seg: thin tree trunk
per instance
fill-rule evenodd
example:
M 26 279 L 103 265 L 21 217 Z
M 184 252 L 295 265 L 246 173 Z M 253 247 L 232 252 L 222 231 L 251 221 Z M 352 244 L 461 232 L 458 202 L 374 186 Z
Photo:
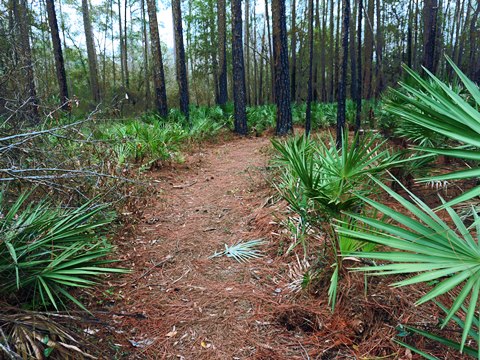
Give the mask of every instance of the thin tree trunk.
M 480 32 L 478 28 L 478 21 L 480 13 L 480 3 L 478 3 L 474 13 L 470 24 L 469 35 L 469 62 L 471 66 L 469 70 L 470 78 L 478 83 L 480 80 L 480 59 L 478 55 L 480 51 L 480 46 L 479 48 L 480 40 Z
M 321 51 L 320 56 L 320 61 L 321 83 L 321 98 L 320 96 L 322 102 L 327 102 L 327 88 L 326 65 L 326 50 L 327 46 L 326 39 L 326 34 L 327 32 L 326 27 L 327 11 L 328 9 L 326 1 L 323 1 L 322 22 L 322 40 L 321 42 L 322 46 L 320 47 Z
M 149 18 L 150 33 L 152 50 L 151 49 L 153 60 L 153 71 L 155 95 L 155 102 L 157 110 L 161 117 L 166 117 L 168 114 L 167 100 L 163 62 L 159 35 L 155 0 L 147 0 L 147 7 Z
M 435 51 L 437 28 L 437 22 L 438 4 L 437 0 L 425 0 L 424 5 L 423 13 L 424 23 L 424 45 L 423 66 L 428 70 L 435 73 Z
M 66 74 L 62 49 L 58 26 L 56 14 L 55 9 L 54 0 L 46 0 L 46 4 L 51 35 L 54 53 L 55 64 L 57 79 L 59 87 L 60 98 L 61 104 L 63 109 L 69 109 L 68 104 L 68 90 Z
M 270 0 L 265 0 L 265 13 L 267 26 L 268 38 L 269 56 L 270 62 L 271 84 L 271 90 L 270 95 L 271 93 L 270 101 L 273 102 L 275 101 L 275 72 L 274 68 L 275 68 L 273 52 L 273 48 L 271 39 L 272 39 L 270 28 L 270 20 L 268 5 L 268 1 Z
M 352 100 L 355 101 L 356 97 L 356 93 L 357 83 L 356 78 L 357 74 L 356 67 L 356 54 L 355 47 L 356 49 L 355 38 L 355 27 L 356 25 L 355 20 L 357 17 L 357 2 L 358 1 L 354 0 L 354 7 L 352 15 L 352 21 L 350 21 L 350 40 L 349 45 L 350 47 L 349 52 L 351 64 L 351 78 L 350 95 Z
M 273 44 L 275 71 L 275 96 L 277 107 L 276 135 L 284 135 L 293 131 L 291 107 L 291 97 L 290 93 L 288 55 L 285 2 L 282 0 L 272 0 Z
M 410 69 L 412 66 L 412 56 L 413 52 L 412 45 L 412 0 L 409 0 L 408 13 L 408 17 L 407 38 L 407 65 Z
M 227 68 L 226 47 L 226 0 L 218 0 L 217 4 L 218 8 L 218 40 L 219 48 L 218 46 L 219 68 L 219 91 L 218 104 L 224 107 L 228 100 Z
M 147 25 L 145 9 L 145 0 L 141 0 L 142 27 L 142 39 L 144 43 L 143 49 L 144 71 L 145 93 L 145 111 L 149 110 L 151 100 L 150 81 L 150 77 L 148 57 L 148 46 L 149 46 L 147 30 Z
M 122 87 L 126 88 L 125 87 L 125 74 L 124 61 L 125 53 L 124 55 L 123 36 L 122 13 L 121 8 L 121 0 L 118 0 L 118 9 L 119 23 L 118 21 L 119 27 L 119 31 L 120 51 L 120 59 L 121 73 L 121 77 Z
M 296 75 L 297 71 L 296 67 L 297 53 L 297 40 L 296 17 L 296 0 L 292 0 L 292 5 L 291 12 L 292 16 L 291 23 L 291 54 L 291 97 L 292 101 L 296 101 Z
M 363 81 L 362 80 L 362 26 L 363 4 L 363 0 L 359 0 L 358 9 L 357 36 L 357 75 L 356 104 L 355 132 L 356 134 L 360 130 L 361 124 L 362 100 L 363 89 L 362 88 Z
M 96 54 L 91 22 L 88 3 L 88 0 L 82 0 L 82 9 L 84 26 L 87 49 L 87 54 L 89 66 L 90 83 L 93 99 L 97 104 L 101 101 L 99 85 L 98 80 L 98 71 Z
M 258 94 L 258 86 L 257 82 L 258 78 L 258 72 L 257 49 L 257 42 L 258 38 L 257 34 L 257 30 L 256 7 L 256 0 L 254 0 L 252 9 L 253 21 L 253 45 L 252 45 L 254 50 L 253 53 L 253 80 L 254 105 L 258 106 L 259 105 Z
M 328 97 L 328 102 L 333 102 L 334 82 L 334 72 L 335 74 L 334 65 L 334 36 L 334 0 L 331 0 L 330 3 L 330 33 L 329 60 L 329 65 L 328 74 L 329 78 Z
M 308 91 L 307 98 L 306 111 L 305 132 L 308 137 L 311 129 L 311 105 L 313 97 L 313 64 L 314 42 L 314 32 L 313 25 L 314 15 L 313 17 L 314 9 L 314 5 L 313 0 L 309 0 L 309 22 L 308 29 L 309 43 L 309 51 L 308 74 Z
M 372 75 L 373 53 L 374 40 L 373 37 L 374 36 L 373 31 L 374 11 L 375 7 L 374 4 L 374 0 L 368 0 L 367 15 L 365 21 L 365 42 L 364 65 L 364 74 L 363 78 L 364 86 L 364 98 L 368 100 L 372 97 Z
M 180 0 L 172 0 L 172 7 L 174 27 L 175 41 L 176 67 L 176 74 L 177 82 L 179 87 L 180 107 L 181 112 L 183 113 L 189 123 L 190 123 L 189 114 L 189 99 L 187 75 L 185 60 L 185 52 L 183 38 L 182 17 Z
M 244 0 L 245 6 L 245 37 L 244 42 L 245 42 L 244 46 L 245 50 L 244 52 L 245 56 L 245 70 L 246 86 L 246 90 L 247 104 L 250 105 L 252 104 L 251 99 L 251 92 L 250 81 L 251 77 L 250 74 L 251 70 L 250 59 L 250 0 Z
M 127 8 L 128 0 L 124 0 L 124 24 L 123 28 L 124 32 L 123 41 L 124 52 L 123 50 L 124 55 L 123 59 L 124 63 L 125 81 L 126 92 L 129 88 L 129 79 L 128 58 L 128 51 L 127 42 L 128 38 L 127 33 Z
M 383 36 L 382 11 L 382 0 L 376 0 L 376 19 L 377 23 L 376 44 L 375 48 L 376 50 L 376 71 L 375 75 L 376 83 L 375 98 L 378 99 L 380 95 L 384 88 L 384 83 L 383 60 L 383 45 L 384 41 Z
M 246 98 L 245 75 L 243 49 L 243 44 L 242 15 L 241 0 L 231 0 L 232 10 L 232 55 L 233 77 L 234 116 L 234 122 L 235 132 L 241 135 L 245 135 L 248 134 L 246 112 Z
M 19 61 L 23 70 L 24 78 L 24 84 L 26 88 L 28 96 L 27 103 L 28 114 L 30 118 L 30 123 L 38 123 L 40 119 L 38 108 L 38 102 L 32 58 L 29 33 L 30 25 L 28 19 L 28 9 L 26 0 L 14 0 L 14 10 L 13 12 L 16 19 L 18 19 L 18 36 L 20 47 Z M 23 88 L 22 90 L 22 96 L 23 94 Z
M 348 46 L 350 11 L 350 0 L 343 0 L 343 16 L 342 37 L 341 60 L 340 74 L 338 94 L 337 126 L 336 139 L 337 148 L 340 148 L 342 144 L 342 140 L 347 141 L 349 139 L 343 139 L 345 125 L 346 99 L 346 84 L 348 61 Z

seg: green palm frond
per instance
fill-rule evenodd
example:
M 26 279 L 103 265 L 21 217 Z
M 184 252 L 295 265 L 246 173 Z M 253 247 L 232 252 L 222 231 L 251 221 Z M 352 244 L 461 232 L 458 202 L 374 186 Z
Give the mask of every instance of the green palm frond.
M 387 108 L 389 112 L 400 117 L 414 126 L 421 126 L 426 132 L 450 139 L 453 143 L 457 143 L 457 147 L 440 147 L 424 148 L 420 147 L 416 150 L 473 161 L 480 162 L 480 88 L 472 81 L 447 57 L 448 61 L 461 81 L 465 91 L 462 95 L 439 79 L 426 69 L 429 80 L 422 79 L 419 74 L 410 69 L 405 67 L 406 72 L 411 76 L 412 84 L 400 83 L 402 91 L 392 90 L 395 95 L 396 100 L 390 102 Z M 480 168 L 476 166 L 469 170 L 456 172 L 440 176 L 423 178 L 419 181 L 427 182 L 433 180 L 440 180 L 471 178 L 480 178 Z M 450 201 L 442 206 L 444 208 L 480 196 L 480 185 L 457 198 Z
M 57 309 L 65 307 L 64 300 L 68 299 L 83 308 L 82 304 L 64 289 L 93 286 L 101 275 L 109 273 L 122 273 L 126 270 L 104 266 L 115 261 L 106 259 L 113 249 L 102 236 L 111 220 L 102 215 L 107 205 L 95 206 L 90 202 L 76 209 L 62 209 L 54 207 L 46 201 L 27 204 L 29 194 L 25 193 L 7 210 L 0 198 L 0 220 L 0 293 L 6 294 L 17 293 L 45 307 L 52 305 Z
M 378 186 L 382 188 L 411 215 L 406 215 L 376 201 L 360 196 L 364 202 L 385 215 L 389 221 L 368 217 L 353 213 L 348 214 L 350 219 L 364 225 L 352 230 L 338 224 L 336 230 L 339 234 L 363 241 L 371 242 L 395 249 L 395 251 L 371 252 L 355 253 L 357 257 L 388 261 L 390 264 L 367 267 L 354 270 L 366 272 L 372 275 L 418 274 L 410 278 L 394 283 L 394 287 L 436 281 L 434 288 L 416 301 L 418 305 L 434 299 L 457 288 L 461 289 L 442 324 L 444 327 L 462 307 L 466 307 L 465 325 L 460 346 L 463 348 L 477 312 L 480 287 L 480 246 L 479 242 L 480 226 L 473 231 L 468 230 L 457 213 L 449 206 L 444 207 L 455 227 L 451 227 L 421 200 L 405 188 L 412 201 L 408 201 L 378 180 L 374 179 Z

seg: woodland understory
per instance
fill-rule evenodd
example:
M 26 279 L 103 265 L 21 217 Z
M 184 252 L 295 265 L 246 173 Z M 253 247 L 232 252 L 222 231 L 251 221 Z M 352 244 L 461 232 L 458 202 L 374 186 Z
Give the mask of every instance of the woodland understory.
M 139 0 L 0 0 L 0 359 L 480 359 L 480 87 L 480 3 L 470 0 L 210 0 L 172 1 Z

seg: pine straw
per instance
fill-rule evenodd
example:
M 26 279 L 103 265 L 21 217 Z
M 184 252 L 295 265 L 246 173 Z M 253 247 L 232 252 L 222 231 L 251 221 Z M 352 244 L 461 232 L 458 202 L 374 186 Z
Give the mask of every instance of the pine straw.
M 364 275 L 343 270 L 338 292 L 338 302 L 333 315 L 327 303 L 330 268 L 324 268 L 318 280 L 306 291 L 294 293 L 289 290 L 288 264 L 296 261 L 294 255 L 278 255 L 279 251 L 287 247 L 290 241 L 285 234 L 273 235 L 281 231 L 274 222 L 284 209 L 284 204 L 267 201 L 273 193 L 266 180 L 264 148 L 269 141 L 261 138 L 236 140 L 225 146 L 217 145 L 189 158 L 185 165 L 160 171 L 156 176 L 159 186 L 166 191 L 152 207 L 145 209 L 143 222 L 137 228 L 132 238 L 118 239 L 119 252 L 134 272 L 119 279 L 112 279 L 98 290 L 96 300 L 112 306 L 104 312 L 97 314 L 108 326 L 103 329 L 100 346 L 105 348 L 120 345 L 116 353 L 117 358 L 142 359 L 362 359 L 370 358 L 409 359 L 417 357 L 392 341 L 398 332 L 395 328 L 400 324 L 410 324 L 433 330 L 438 322 L 438 308 L 432 305 L 414 306 L 414 301 L 427 292 L 419 286 L 398 289 L 387 286 L 396 279 L 371 277 L 366 290 Z M 225 258 L 207 259 L 216 250 L 241 239 L 253 239 L 262 237 L 270 242 L 263 249 L 266 257 L 244 264 Z M 445 358 L 460 358 L 459 354 L 410 335 L 405 341 Z M 189 184 L 196 178 L 198 182 L 193 186 L 172 190 L 172 184 Z M 245 165 L 234 160 L 252 158 L 252 165 Z M 317 249 L 311 249 L 311 253 L 320 253 L 320 242 Z M 139 347 L 132 346 L 131 340 L 141 343 Z M 346 262 L 345 267 L 354 265 Z

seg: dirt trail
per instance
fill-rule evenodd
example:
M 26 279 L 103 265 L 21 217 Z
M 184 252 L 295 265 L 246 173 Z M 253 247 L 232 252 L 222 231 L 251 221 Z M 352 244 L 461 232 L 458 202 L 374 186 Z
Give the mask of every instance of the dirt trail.
M 282 358 L 262 337 L 271 337 L 270 322 L 260 315 L 270 311 L 269 305 L 277 306 L 282 296 L 268 270 L 276 266 L 268 254 L 268 246 L 262 249 L 267 255 L 261 259 L 243 264 L 227 258 L 208 259 L 214 252 L 238 241 L 271 237 L 272 209 L 266 206 L 271 191 L 266 179 L 267 174 L 269 138 L 247 138 L 209 147 L 188 157 L 186 163 L 173 169 L 160 171 L 151 175 L 161 192 L 158 199 L 144 213 L 144 219 L 138 228 L 136 237 L 128 242 L 126 259 L 134 271 L 122 280 L 112 312 L 140 313 L 140 316 L 114 316 L 116 342 L 120 342 L 126 358 L 168 358 L 202 359 L 263 358 Z M 130 345 L 129 340 L 136 341 L 135 346 Z
M 435 316 L 412 305 L 415 297 L 388 286 L 389 280 L 384 278 L 370 278 L 366 296 L 363 275 L 344 270 L 339 285 L 337 307 L 332 315 L 326 302 L 331 269 L 328 262 L 322 264 L 321 239 L 316 240 L 317 251 L 310 259 L 322 272 L 310 290 L 297 293 L 289 291 L 291 266 L 296 263 L 295 255 L 282 256 L 291 241 L 275 222 L 285 204 L 271 202 L 272 188 L 267 179 L 273 175 L 268 170 L 270 149 L 269 138 L 236 138 L 228 142 L 206 145 L 186 158 L 185 163 L 164 168 L 149 175 L 159 194 L 146 194 L 152 197 L 132 235 L 126 233 L 117 240 L 119 256 L 133 272 L 106 283 L 97 299 L 104 315 L 98 316 L 111 327 L 100 337 L 103 347 L 116 348 L 115 359 L 336 359 L 373 358 L 412 359 L 412 354 L 392 343 L 397 324 L 410 321 L 435 323 Z M 225 257 L 209 258 L 213 253 L 239 241 L 260 238 L 268 242 L 262 246 L 263 257 L 247 263 L 240 263 Z M 297 278 L 302 282 L 303 270 Z

